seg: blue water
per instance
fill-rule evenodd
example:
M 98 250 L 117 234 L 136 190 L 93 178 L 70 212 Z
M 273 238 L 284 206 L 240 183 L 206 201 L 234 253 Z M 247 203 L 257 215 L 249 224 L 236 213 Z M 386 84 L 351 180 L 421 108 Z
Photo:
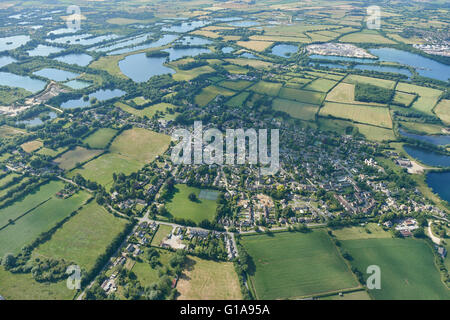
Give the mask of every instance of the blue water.
M 159 47 L 164 46 L 170 43 L 179 37 L 176 35 L 166 34 L 160 39 L 154 42 L 133 47 L 125 48 L 113 51 L 108 53 L 108 55 L 114 55 L 123 54 L 135 51 L 146 49 Z
M 122 48 L 139 44 L 147 40 L 149 36 L 151 36 L 150 32 L 147 34 L 141 35 L 136 37 L 124 39 L 121 40 L 105 46 L 97 47 L 90 48 L 89 51 L 106 52 Z
M 418 140 L 436 145 L 440 145 L 444 146 L 450 144 L 450 135 L 420 135 L 407 132 L 404 130 L 400 129 L 399 131 L 401 135 L 410 138 Z
M 172 74 L 176 72 L 174 70 L 163 65 L 166 60 L 166 57 L 146 57 L 146 53 L 142 53 L 138 54 L 127 56 L 127 57 L 119 62 L 119 67 L 122 73 L 134 81 L 139 83 L 148 81 L 152 76 L 160 75 L 169 73 Z
M 404 146 L 404 150 L 412 157 L 415 158 L 424 164 L 427 165 L 431 166 L 450 167 L 450 156 L 440 154 L 430 151 L 423 149 L 418 148 L 409 146 Z
M 426 177 L 426 181 L 428 185 L 433 191 L 434 192 L 438 194 L 440 198 L 450 203 L 450 172 L 429 172 Z
M 35 72 L 32 74 L 36 75 L 50 79 L 56 81 L 63 81 L 70 80 L 79 76 L 79 74 L 63 70 L 51 68 L 45 68 L 43 69 Z
M 15 36 L 0 38 L 0 52 L 15 49 L 25 44 L 31 40 L 31 38 L 27 35 L 18 35 L 16 36 Z
M 250 59 L 254 59 L 258 58 L 254 55 L 248 52 L 244 52 L 246 53 L 242 53 L 239 57 Z
M 9 56 L 0 56 L 0 68 L 7 65 L 11 63 L 17 62 L 18 61 L 13 58 Z
M 82 34 L 80 35 L 75 35 L 62 37 L 54 39 L 47 39 L 46 41 L 51 42 L 49 43 L 71 44 L 81 45 L 85 46 L 92 45 L 108 40 L 112 40 L 118 37 L 117 35 L 112 34 L 93 37 L 92 34 Z
M 179 49 L 170 48 L 168 49 L 162 50 L 166 52 L 170 53 L 169 60 L 172 61 L 185 57 L 192 57 L 196 56 L 200 54 L 209 53 L 211 53 L 211 50 L 203 48 L 189 48 Z
M 104 101 L 112 99 L 117 97 L 121 97 L 127 93 L 119 89 L 116 89 L 112 90 L 108 89 L 104 90 L 102 89 L 90 94 L 88 100 L 86 101 L 85 102 L 83 98 L 77 99 L 69 100 L 61 104 L 61 108 L 65 109 L 82 108 L 89 106 L 90 106 L 90 100 L 91 98 L 95 98 L 100 101 Z
M 185 33 L 204 26 L 208 23 L 204 21 L 194 21 L 192 22 L 184 22 L 180 24 L 182 25 L 175 25 L 168 27 L 164 27 L 163 26 L 162 31 L 174 32 L 179 33 Z
M 314 59 L 318 59 L 336 61 L 347 61 L 363 63 L 369 63 L 378 61 L 374 59 L 354 58 L 350 57 L 334 56 L 323 55 L 313 54 L 314 55 L 310 55 L 309 58 Z
M 33 93 L 35 93 L 44 89 L 46 85 L 46 82 L 36 79 L 31 78 L 27 76 L 22 76 L 10 73 L 0 72 L 0 85 L 14 87 L 22 88 Z
M 379 48 L 375 49 L 369 49 L 369 52 L 374 55 L 378 56 L 380 61 L 384 61 L 395 62 L 402 64 L 411 66 L 415 68 L 418 73 L 422 76 L 436 79 L 444 81 L 448 81 L 450 74 L 450 66 L 438 62 L 422 56 L 404 51 L 390 48 Z
M 277 45 L 272 48 L 272 54 L 282 57 L 287 57 L 290 55 L 288 54 L 293 54 L 297 53 L 298 49 L 298 47 L 293 45 L 281 44 L 279 45 Z
M 229 25 L 237 27 L 247 27 L 256 26 L 260 24 L 259 22 L 255 21 L 236 21 L 228 23 Z
M 411 77 L 412 76 L 411 72 L 407 69 L 394 67 L 387 66 L 373 65 L 355 65 L 354 67 L 355 69 L 366 70 L 374 71 L 379 72 L 387 72 L 401 74 Z
M 24 124 L 27 126 L 36 126 L 41 125 L 44 123 L 39 117 L 35 117 L 35 118 L 27 120 L 18 121 L 19 124 Z M 50 119 L 53 119 L 57 117 L 57 115 L 55 112 L 51 112 L 47 115 L 49 115 Z
M 350 67 L 346 65 L 335 64 L 333 63 L 318 63 L 310 62 L 310 64 L 308 65 L 315 66 L 317 64 L 322 67 L 336 68 L 347 69 Z
M 203 38 L 197 37 L 187 36 L 182 38 L 176 42 L 185 45 L 205 45 L 210 44 L 213 42 L 211 41 Z
M 232 47 L 224 47 L 223 49 L 222 47 L 222 52 L 226 54 L 229 53 L 233 52 L 235 49 Z
M 53 53 L 57 53 L 62 51 L 63 49 L 61 48 L 39 44 L 37 47 L 31 50 L 27 51 L 30 57 L 31 56 L 45 56 L 45 57 Z
M 90 55 L 86 54 L 70 54 L 66 55 L 55 58 L 55 60 L 69 64 L 75 64 L 83 67 L 89 65 L 89 64 L 93 59 Z

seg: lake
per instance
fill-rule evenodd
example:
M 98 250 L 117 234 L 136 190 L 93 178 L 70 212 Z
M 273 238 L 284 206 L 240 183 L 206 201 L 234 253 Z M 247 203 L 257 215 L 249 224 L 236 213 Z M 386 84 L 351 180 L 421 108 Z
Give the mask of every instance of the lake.
M 233 52 L 235 49 L 232 47 L 224 47 L 223 49 L 222 47 L 222 52 L 226 54 L 229 53 Z
M 418 160 L 424 164 L 430 166 L 450 167 L 450 156 L 439 154 L 434 152 L 419 148 L 408 146 L 404 146 L 404 150 L 412 157 Z
M 11 63 L 17 62 L 18 61 L 13 58 L 9 56 L 0 56 L 0 68 L 7 65 Z
M 450 203 L 450 172 L 431 172 L 426 175 L 426 181 L 428 185 L 433 191 L 433 192 L 438 194 L 440 198 Z
M 190 36 L 186 36 L 177 41 L 176 43 L 179 43 L 183 45 L 205 45 L 210 44 L 213 42 L 209 40 L 203 38 Z
M 409 138 L 418 140 L 432 144 L 445 146 L 450 144 L 450 135 L 420 135 L 407 132 L 404 130 L 400 129 L 399 131 L 402 136 Z
M 411 66 L 415 68 L 418 73 L 422 76 L 432 78 L 443 81 L 448 81 L 450 74 L 450 66 L 438 62 L 428 58 L 423 57 L 417 54 L 414 54 L 409 52 L 391 48 L 377 48 L 367 50 L 372 54 L 378 56 L 380 61 L 384 61 L 395 62 L 402 64 Z
M 260 24 L 260 23 L 256 21 L 252 21 L 248 20 L 250 21 L 236 21 L 230 22 L 227 24 L 233 26 L 238 27 L 247 27 L 256 26 Z
M 148 81 L 152 76 L 160 75 L 169 73 L 172 74 L 176 72 L 174 70 L 163 65 L 167 58 L 164 57 L 147 57 L 145 53 L 141 53 L 139 54 L 131 55 L 120 61 L 119 62 L 119 67 L 123 74 L 134 81 L 139 83 Z
M 65 49 L 61 48 L 50 46 L 39 44 L 37 47 L 31 50 L 27 51 L 28 55 L 33 57 L 36 56 L 42 56 L 46 57 L 53 53 L 57 53 L 62 51 L 63 50 Z
M 81 45 L 85 46 L 92 45 L 105 41 L 112 40 L 118 37 L 118 36 L 113 34 L 107 35 L 98 36 L 94 36 L 91 34 L 80 34 L 82 35 L 77 35 L 61 37 L 53 39 L 47 39 L 46 41 L 50 42 L 50 43 L 73 44 Z
M 35 117 L 35 118 L 27 120 L 18 121 L 17 123 L 20 124 L 24 124 L 27 126 L 36 126 L 44 124 L 44 122 L 39 118 L 41 117 Z M 54 112 L 49 112 L 48 115 L 51 118 L 49 119 L 53 119 L 57 117 L 57 114 Z
M 22 76 L 10 73 L 4 72 L 0 72 L 0 85 L 5 86 L 22 88 L 30 92 L 35 93 L 44 89 L 47 83 L 38 79 L 34 79 L 27 76 Z
M 126 92 L 119 89 L 112 89 L 114 90 L 106 89 L 107 90 L 102 89 L 90 94 L 89 95 L 89 99 L 85 102 L 83 98 L 77 99 L 69 100 L 61 104 L 61 108 L 65 109 L 82 108 L 89 106 L 90 106 L 90 100 L 91 98 L 95 98 L 100 101 L 104 101 L 119 97 L 120 97 L 126 94 Z
M 112 51 L 117 49 L 136 45 L 141 43 L 147 40 L 150 35 L 151 37 L 151 33 L 147 33 L 149 34 L 146 34 L 135 37 L 124 39 L 121 40 L 108 45 L 97 47 L 90 48 L 89 51 L 105 52 Z
M 170 32 L 183 33 L 188 32 L 201 27 L 205 26 L 207 23 L 206 21 L 193 21 L 191 22 L 184 22 L 179 25 L 175 25 L 168 27 L 164 27 L 160 30 Z
M 90 55 L 86 54 L 70 54 L 66 55 L 55 58 L 55 60 L 69 64 L 75 64 L 83 67 L 89 65 L 89 64 L 93 59 Z
M 116 50 L 108 53 L 108 55 L 115 55 L 128 53 L 130 52 L 153 48 L 164 46 L 170 43 L 179 37 L 176 35 L 167 34 L 158 40 L 154 42 L 140 45 L 132 47 Z
M 291 54 L 293 54 L 297 53 L 298 49 L 298 46 L 283 44 L 279 44 L 281 45 L 277 45 L 272 48 L 272 54 L 282 57 L 286 58 L 287 57 Z
M 11 50 L 18 48 L 23 45 L 24 45 L 30 41 L 32 39 L 27 35 L 19 35 L 15 36 L 0 38 L 0 52 L 4 51 Z
M 200 54 L 209 53 L 211 53 L 211 50 L 204 48 L 187 48 L 179 49 L 170 48 L 168 49 L 162 50 L 166 52 L 170 53 L 169 60 L 172 61 L 185 57 L 192 57 L 196 56 Z
M 406 75 L 409 79 L 412 75 L 411 72 L 407 69 L 388 66 L 372 65 L 356 65 L 355 64 L 354 69 L 366 70 L 380 72 L 387 72 L 401 74 Z
M 52 68 L 45 68 L 40 70 L 33 73 L 35 75 L 36 75 L 56 81 L 65 81 L 70 80 L 79 76 L 79 74 L 63 70 Z
M 242 53 L 242 54 L 238 56 L 240 57 L 250 59 L 256 59 L 258 58 L 254 55 L 248 52 L 244 52 L 246 53 Z
M 66 82 L 63 84 L 73 89 L 78 90 L 83 89 L 90 86 L 91 84 L 91 83 L 78 80 L 73 80 Z

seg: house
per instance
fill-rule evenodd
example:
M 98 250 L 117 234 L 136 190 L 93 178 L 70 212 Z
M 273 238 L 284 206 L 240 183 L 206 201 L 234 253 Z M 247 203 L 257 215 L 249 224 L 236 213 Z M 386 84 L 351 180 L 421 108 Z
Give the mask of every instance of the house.
M 439 255 L 440 255 L 444 260 L 447 254 L 447 252 L 446 248 L 442 247 L 438 247 L 438 251 L 437 249 Z
M 413 234 L 408 230 L 400 230 L 401 235 L 404 237 L 411 237 Z

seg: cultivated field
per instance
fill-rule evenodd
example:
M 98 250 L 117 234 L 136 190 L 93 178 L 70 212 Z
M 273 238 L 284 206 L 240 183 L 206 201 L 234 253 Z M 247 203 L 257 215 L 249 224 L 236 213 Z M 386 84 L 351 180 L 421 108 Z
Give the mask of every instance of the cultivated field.
M 55 164 L 56 162 L 60 168 L 66 170 L 70 170 L 74 168 L 79 164 L 86 162 L 102 153 L 102 150 L 94 150 L 88 149 L 81 147 L 77 147 L 73 150 L 71 150 L 61 155 L 61 156 L 54 160 Z
M 259 81 L 259 82 L 250 88 L 250 90 L 251 90 L 258 93 L 273 96 L 277 96 L 282 86 L 282 84 L 281 83 L 267 82 L 263 81 Z
M 299 102 L 308 103 L 313 104 L 320 105 L 325 97 L 325 94 L 323 93 L 311 91 L 288 88 L 283 87 L 280 91 L 279 96 L 281 98 L 298 101 Z
M 314 120 L 319 108 L 318 106 L 310 104 L 293 101 L 292 100 L 280 99 L 273 99 L 273 109 L 279 111 L 286 112 L 292 117 L 304 120 Z
M 38 150 L 43 147 L 43 143 L 42 142 L 38 140 L 33 140 L 35 141 L 32 141 L 22 144 L 21 147 L 25 152 L 30 153 L 34 152 L 34 151 Z
M 189 255 L 187 266 L 177 285 L 177 289 L 180 294 L 177 300 L 237 300 L 242 299 L 238 277 L 234 269 L 233 263 L 229 262 L 219 262 L 201 259 L 197 257 L 190 257 Z
M 444 99 L 442 100 L 441 100 L 434 110 L 435 114 L 444 122 L 448 124 L 450 124 L 450 100 L 446 100 Z
M 396 89 L 401 91 L 416 94 L 420 97 L 412 104 L 411 108 L 424 113 L 429 114 L 433 114 L 432 111 L 436 105 L 438 101 L 439 97 L 442 93 L 442 91 L 436 89 L 424 87 L 419 86 L 405 83 L 398 83 L 397 87 Z
M 202 89 L 201 93 L 199 94 L 195 97 L 195 102 L 200 106 L 205 106 L 209 103 L 215 98 L 219 95 L 226 96 L 231 96 L 235 94 L 235 92 L 224 88 L 222 88 L 215 86 L 209 86 L 207 87 Z
M 369 291 L 370 295 L 376 299 L 450 299 L 450 292 L 441 281 L 439 272 L 434 264 L 434 257 L 430 248 L 423 240 L 409 239 L 367 239 L 365 240 L 349 240 L 341 241 L 343 248 L 348 251 L 353 258 L 352 264 L 361 272 L 365 275 L 367 267 L 371 265 L 376 265 L 380 267 L 381 271 L 381 289 Z
M 359 285 L 344 261 L 337 251 L 325 230 L 317 230 L 308 234 L 287 232 L 276 233 L 272 236 L 264 235 L 254 235 L 242 237 L 241 242 L 253 260 L 254 265 L 250 275 L 250 282 L 255 291 L 258 299 L 279 299 L 296 298 L 351 288 Z

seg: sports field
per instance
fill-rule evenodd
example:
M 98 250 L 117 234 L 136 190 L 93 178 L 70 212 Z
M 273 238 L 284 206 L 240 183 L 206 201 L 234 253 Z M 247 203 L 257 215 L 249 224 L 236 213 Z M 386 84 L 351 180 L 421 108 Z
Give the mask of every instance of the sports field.
M 74 262 L 84 269 L 89 270 L 93 267 L 98 256 L 105 252 L 107 247 L 112 241 L 124 228 L 126 224 L 126 220 L 116 217 L 108 212 L 94 201 L 92 201 L 85 206 L 73 217 L 67 222 L 54 234 L 50 240 L 38 247 L 34 253 L 38 255 Z
M 380 267 L 381 273 L 381 290 L 369 290 L 370 295 L 376 299 L 392 299 L 396 300 L 403 299 L 450 299 L 450 290 L 445 287 L 440 278 L 440 275 L 434 263 L 434 257 L 430 248 L 423 240 L 411 239 L 366 239 L 364 240 L 347 240 L 341 241 L 343 248 L 348 251 L 353 258 L 352 264 L 361 272 L 365 275 L 367 267 L 371 265 L 376 265 Z
M 87 144 L 90 148 L 97 149 L 101 149 L 105 148 L 117 132 L 116 130 L 109 128 L 101 128 L 96 131 L 92 134 L 87 137 L 83 142 Z
M 199 197 L 201 189 L 196 188 L 192 187 L 182 184 L 175 185 L 176 191 L 173 197 L 167 204 L 167 208 L 170 213 L 176 218 L 189 219 L 197 223 L 199 223 L 204 220 L 212 220 L 216 213 L 217 204 L 215 200 L 200 199 Z M 187 197 L 192 193 L 196 194 L 198 200 L 194 202 Z
M 241 242 L 253 260 L 254 265 L 250 275 L 250 282 L 254 289 L 258 299 L 280 299 L 297 298 L 356 287 L 358 287 L 358 283 L 341 256 L 339 254 L 325 230 L 316 230 L 307 234 L 286 232 L 276 233 L 272 236 L 262 235 L 243 236 Z
M 178 300 L 237 300 L 242 299 L 238 277 L 234 269 L 233 263 L 229 262 L 218 262 L 210 260 L 206 260 L 189 256 L 186 268 L 177 285 L 177 289 L 180 294 Z

